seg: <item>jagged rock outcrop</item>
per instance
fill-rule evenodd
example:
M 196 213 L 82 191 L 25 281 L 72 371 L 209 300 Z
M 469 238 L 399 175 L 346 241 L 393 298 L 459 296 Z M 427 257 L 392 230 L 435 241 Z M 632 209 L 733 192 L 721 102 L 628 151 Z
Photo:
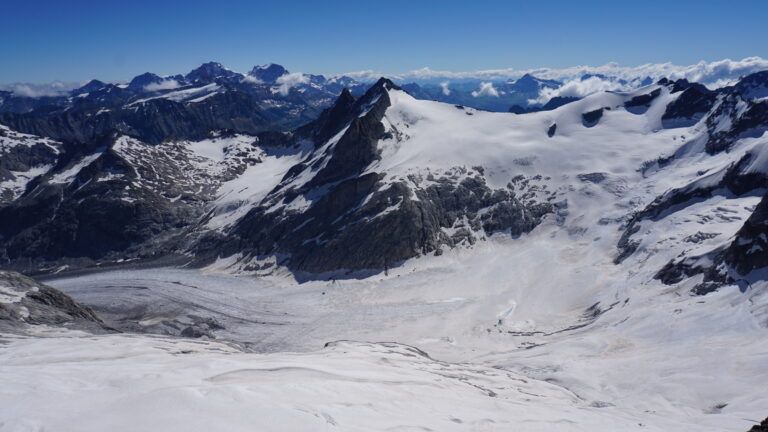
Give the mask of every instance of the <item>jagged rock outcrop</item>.
M 582 114 L 582 122 L 585 127 L 592 127 L 596 125 L 602 117 L 605 109 L 611 109 L 609 108 L 599 108 L 599 109 L 588 112 Z
M 651 92 L 634 97 L 628 101 L 624 103 L 624 106 L 628 111 L 639 114 L 645 111 L 655 99 L 661 95 L 661 88 L 657 88 Z
M 686 80 L 679 80 L 671 83 L 668 79 L 663 79 L 658 82 L 662 84 L 670 85 L 672 93 L 682 92 L 673 102 L 668 105 L 662 117 L 665 127 L 677 127 L 694 124 L 702 118 L 713 106 L 717 97 L 717 93 L 708 89 L 702 85 L 694 83 L 690 83 Z
M 742 227 L 737 233 L 735 238 L 723 255 L 723 261 L 740 275 L 746 275 L 753 271 L 768 265 L 768 193 L 766 193 L 751 215 Z
M 112 133 L 91 143 L 91 147 L 63 145 L 52 167 L 29 184 L 20 196 L 0 209 L 0 258 L 5 266 L 32 271 L 62 262 L 81 265 L 107 260 L 112 261 L 170 255 L 177 246 L 176 237 L 183 239 L 183 232 L 195 225 L 206 210 L 205 205 L 213 199 L 220 184 L 241 174 L 248 166 L 259 162 L 258 138 L 238 135 L 220 135 L 210 139 L 207 145 L 216 146 L 219 139 L 230 143 L 221 162 L 210 161 L 194 153 L 186 142 L 168 141 L 158 145 L 151 145 L 124 135 Z M 29 149 L 28 145 L 17 148 Z
M 61 291 L 14 272 L 0 270 L 0 331 L 23 332 L 31 325 L 44 325 L 62 327 L 75 330 L 82 330 L 97 333 L 115 331 L 110 328 L 88 307 L 78 303 Z
M 740 160 L 723 170 L 708 175 L 684 187 L 671 190 L 660 196 L 640 211 L 634 213 L 626 225 L 618 244 L 619 253 L 614 262 L 619 263 L 636 251 L 640 241 L 632 238 L 639 231 L 639 224 L 644 220 L 652 220 L 660 218 L 667 212 L 678 211 L 687 206 L 693 204 L 698 200 L 711 198 L 715 194 L 731 193 L 737 196 L 741 196 L 763 190 L 768 187 L 768 176 L 760 171 L 753 171 L 750 166 L 760 155 L 748 152 Z M 688 269 L 689 265 L 677 263 L 669 263 L 656 277 L 667 283 L 674 283 L 680 281 L 685 276 L 689 276 L 696 273 Z
M 764 419 L 759 425 L 755 425 L 751 428 L 750 428 L 748 432 L 768 432 L 768 418 Z
M 666 270 L 677 277 L 673 282 L 698 274 L 704 274 L 703 281 L 692 288 L 695 294 L 703 295 L 713 291 L 727 283 L 743 284 L 745 288 L 755 280 L 765 276 L 753 276 L 752 272 L 768 267 L 768 193 L 766 193 L 727 247 L 723 250 L 710 253 L 709 265 L 685 265 L 684 262 L 675 266 L 674 262 L 667 265 Z
M 758 102 L 743 99 L 739 93 L 723 94 L 705 123 L 709 132 L 709 139 L 706 144 L 706 151 L 710 154 L 715 154 L 724 151 L 728 151 L 737 140 L 748 137 L 760 137 L 768 128 L 768 102 L 764 101 Z

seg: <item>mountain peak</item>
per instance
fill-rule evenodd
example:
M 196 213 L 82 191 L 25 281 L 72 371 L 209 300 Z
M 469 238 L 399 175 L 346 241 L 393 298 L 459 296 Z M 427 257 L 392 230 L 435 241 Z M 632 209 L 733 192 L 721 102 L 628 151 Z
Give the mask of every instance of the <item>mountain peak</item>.
M 102 88 L 106 86 L 107 84 L 97 79 L 93 79 L 88 82 L 82 86 L 73 90 L 72 89 L 72 94 L 76 94 L 89 93 Z
M 150 72 L 145 72 L 145 73 L 138 75 L 132 79 L 128 85 L 128 88 L 142 88 L 150 84 L 154 84 L 162 82 L 164 80 L 159 76 Z
M 757 98 L 762 98 L 768 96 L 768 70 L 754 73 L 742 78 L 735 86 L 735 90 L 746 98 L 748 99 Z
M 350 105 L 354 103 L 356 99 L 349 89 L 348 88 L 344 88 L 336 102 L 336 104 L 342 103 L 349 104 L 351 104 Z
M 261 66 L 256 66 L 247 74 L 267 83 L 275 83 L 278 78 L 289 73 L 284 67 L 278 64 L 273 63 L 269 63 Z
M 230 78 L 239 74 L 226 68 L 221 63 L 215 62 L 208 62 L 201 65 L 197 68 L 189 72 L 186 76 L 187 79 L 193 82 L 211 82 L 220 77 Z
M 402 90 L 402 88 L 393 83 L 389 78 L 381 77 L 378 81 L 371 86 L 356 102 L 357 107 L 361 109 L 361 107 L 369 106 L 384 98 L 381 98 L 382 95 L 386 95 L 389 90 Z M 387 107 L 389 103 L 389 98 L 385 98 Z
M 389 79 L 382 76 L 369 90 L 370 91 L 375 89 L 392 90 L 402 90 L 401 88 Z
M 513 83 L 508 84 L 509 89 L 515 92 L 533 95 L 538 94 L 540 87 L 545 85 L 544 81 L 530 74 L 526 73 L 521 77 Z

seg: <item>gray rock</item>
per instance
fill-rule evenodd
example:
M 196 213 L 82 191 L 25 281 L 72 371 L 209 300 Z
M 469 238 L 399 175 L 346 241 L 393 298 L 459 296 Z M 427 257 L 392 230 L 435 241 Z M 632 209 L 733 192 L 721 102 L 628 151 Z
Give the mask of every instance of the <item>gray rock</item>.
M 115 331 L 110 328 L 89 308 L 76 302 L 70 297 L 58 290 L 17 273 L 9 271 L 0 271 L 0 331 L 24 332 L 31 325 L 43 325 L 56 326 L 98 333 Z

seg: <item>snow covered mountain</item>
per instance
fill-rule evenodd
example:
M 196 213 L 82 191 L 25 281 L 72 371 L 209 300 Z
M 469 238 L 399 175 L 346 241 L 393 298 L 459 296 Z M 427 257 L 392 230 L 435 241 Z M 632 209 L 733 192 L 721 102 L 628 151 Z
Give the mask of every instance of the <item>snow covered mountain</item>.
M 132 135 L 154 145 L 170 137 L 200 140 L 212 130 L 228 129 L 242 133 L 255 134 L 266 130 L 291 129 L 315 118 L 340 92 L 339 79 L 327 79 L 321 76 L 290 73 L 281 66 L 273 64 L 255 68 L 247 75 L 232 71 L 215 62 L 208 62 L 184 75 L 162 77 L 148 72 L 135 77 L 126 84 L 114 84 L 93 80 L 67 94 L 35 98 L 8 92 L 0 95 L 0 123 L 17 131 L 64 140 L 86 143 L 114 131 Z M 356 91 L 363 91 L 365 86 L 347 78 L 343 84 Z
M 603 92 L 552 110 L 520 115 L 489 112 L 417 99 L 384 78 L 357 99 L 348 89 L 316 120 L 289 133 L 271 132 L 252 136 L 221 131 L 204 140 L 169 139 L 155 144 L 114 131 L 84 146 L 35 138 L 5 129 L 5 150 L 16 155 L 5 164 L 27 159 L 23 167 L 7 168 L 6 204 L 0 210 L 3 255 L 9 263 L 35 268 L 162 256 L 190 257 L 198 265 L 226 262 L 234 271 L 271 271 L 276 265 L 307 273 L 379 271 L 420 255 L 436 254 L 498 235 L 518 236 L 534 230 L 544 219 L 564 224 L 587 220 L 570 229 L 580 232 L 593 225 L 621 234 L 609 248 L 616 251 L 616 262 L 654 259 L 658 278 L 672 284 L 702 273 L 706 275 L 695 291 L 704 292 L 762 267 L 760 226 L 763 206 L 758 206 L 767 186 L 763 132 L 768 128 L 763 88 L 768 76 L 758 72 L 732 87 L 714 90 L 684 80 L 659 82 L 628 93 Z M 225 69 L 213 66 L 187 79 L 230 77 Z M 700 220 L 702 210 L 719 216 Z M 658 253 L 661 247 L 675 254 Z
M 758 73 L 717 91 L 685 80 L 663 80 L 626 92 L 601 92 L 543 111 L 515 114 L 418 99 L 385 78 L 358 94 L 345 89 L 316 119 L 289 132 L 244 133 L 202 128 L 193 135 L 170 138 L 110 130 L 85 143 L 30 135 L 5 125 L 0 131 L 0 236 L 3 266 L 42 274 L 50 285 L 88 306 L 106 326 L 132 334 L 93 336 L 32 323 L 4 338 L 1 400 L 10 428 L 35 430 L 85 417 L 81 430 L 101 430 L 136 411 L 146 414 L 122 429 L 174 427 L 179 421 L 166 413 L 184 412 L 188 430 L 252 430 L 254 423 L 266 429 L 417 430 L 515 429 L 530 430 L 745 430 L 765 417 L 768 339 L 768 194 L 768 74 Z M 184 80 L 214 80 L 216 86 L 233 78 L 228 70 L 212 66 Z M 280 94 L 281 71 L 269 65 L 252 72 L 255 81 L 275 81 L 274 94 Z M 167 79 L 144 75 L 135 86 L 163 85 Z M 18 289 L 0 300 L 20 312 Z M 68 271 L 110 265 L 116 269 L 91 274 Z M 71 389 L 85 382 L 89 391 L 73 395 Z M 190 268 L 145 268 L 183 264 Z

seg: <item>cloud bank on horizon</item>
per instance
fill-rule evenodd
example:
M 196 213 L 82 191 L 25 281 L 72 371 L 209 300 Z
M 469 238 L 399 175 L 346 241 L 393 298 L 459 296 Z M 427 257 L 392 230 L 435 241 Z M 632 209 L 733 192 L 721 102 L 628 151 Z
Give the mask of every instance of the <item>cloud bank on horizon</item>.
M 400 74 L 386 74 L 369 70 L 342 74 L 361 81 L 373 81 L 383 75 L 402 82 L 437 83 L 445 89 L 449 86 L 451 80 L 456 81 L 483 80 L 473 96 L 498 96 L 491 83 L 516 79 L 527 74 L 543 79 L 557 80 L 563 83 L 559 88 L 543 88 L 538 98 L 529 100 L 529 104 L 543 104 L 552 98 L 558 96 L 581 97 L 600 91 L 616 91 L 629 90 L 637 87 L 639 82 L 648 78 L 655 81 L 663 77 L 675 80 L 684 79 L 703 84 L 712 89 L 734 84 L 741 77 L 756 72 L 768 69 L 768 60 L 758 57 L 750 57 L 740 60 L 727 59 L 710 62 L 702 61 L 692 65 L 683 66 L 670 63 L 648 64 L 632 67 L 619 66 L 616 62 L 600 66 L 577 66 L 565 68 L 504 69 L 482 70 L 467 72 L 437 71 L 427 67 Z
M 742 76 L 755 72 L 768 69 L 768 60 L 758 57 L 749 57 L 741 60 L 726 59 L 712 62 L 702 61 L 692 65 L 684 66 L 667 63 L 648 64 L 632 67 L 621 66 L 616 63 L 610 63 L 600 66 L 575 66 L 561 69 L 545 67 L 528 69 L 516 69 L 512 68 L 484 70 L 465 72 L 439 71 L 427 67 L 403 73 L 385 73 L 378 71 L 368 70 L 339 74 L 363 81 L 374 81 L 382 76 L 403 81 L 422 81 L 469 80 L 502 81 L 518 78 L 528 73 L 539 78 L 563 81 L 581 77 L 586 74 L 611 76 L 629 81 L 635 79 L 649 77 L 653 79 L 664 77 L 672 79 L 686 79 L 715 87 L 727 85 Z

